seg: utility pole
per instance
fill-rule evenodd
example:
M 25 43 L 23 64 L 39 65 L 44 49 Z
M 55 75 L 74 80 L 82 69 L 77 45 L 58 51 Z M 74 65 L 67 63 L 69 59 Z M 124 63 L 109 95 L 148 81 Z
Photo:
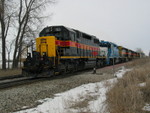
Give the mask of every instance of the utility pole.
M 96 74 L 96 65 L 93 69 L 93 74 Z
M 115 77 L 115 73 L 114 60 L 114 55 L 115 57 L 114 50 L 114 45 L 112 45 L 112 49 L 111 47 L 113 54 L 112 53 L 113 59 L 113 74 Z

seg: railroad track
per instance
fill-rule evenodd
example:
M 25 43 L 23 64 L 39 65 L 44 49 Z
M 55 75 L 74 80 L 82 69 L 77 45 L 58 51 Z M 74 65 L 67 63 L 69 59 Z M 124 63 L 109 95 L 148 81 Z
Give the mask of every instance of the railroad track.
M 12 77 L 12 80 L 10 76 L 10 78 L 0 79 L 0 90 L 5 89 L 11 88 L 14 87 L 18 87 L 18 86 L 31 84 L 37 82 L 49 80 L 59 79 L 64 78 L 71 76 L 77 75 L 82 73 L 86 71 L 81 70 L 83 71 L 79 72 L 71 73 L 68 73 L 64 75 L 58 76 L 58 75 L 51 77 L 35 77 L 37 78 L 33 77 L 22 77 L 24 76 L 20 77 Z
M 84 73 L 84 72 L 91 71 L 92 74 L 92 69 L 84 69 L 86 70 L 77 71 L 79 72 L 69 73 L 64 75 L 51 77 L 36 77 L 38 78 L 32 77 L 24 77 L 21 75 L 11 76 L 5 77 L 1 77 L 0 80 L 0 89 L 4 89 L 13 87 L 17 86 L 30 84 L 36 82 L 47 80 L 59 79 L 64 78 L 70 76 L 72 76 Z M 118 64 L 114 65 L 115 67 L 116 68 L 124 65 L 126 63 L 121 63 L 123 64 Z M 97 68 L 100 69 L 106 69 L 104 68 L 109 69 L 113 67 L 112 65 L 110 66 L 103 67 L 101 68 Z
M 30 83 L 38 82 L 44 80 L 46 80 L 46 78 L 42 78 L 40 77 L 36 78 L 30 77 L 22 77 L 22 78 L 10 80 L 6 80 L 8 81 L 4 80 L 0 81 L 0 89 L 4 89 L 18 86 L 23 85 L 32 84 Z
M 8 76 L 0 77 L 0 81 L 3 80 L 7 80 L 12 79 L 24 77 L 20 74 L 18 75 Z

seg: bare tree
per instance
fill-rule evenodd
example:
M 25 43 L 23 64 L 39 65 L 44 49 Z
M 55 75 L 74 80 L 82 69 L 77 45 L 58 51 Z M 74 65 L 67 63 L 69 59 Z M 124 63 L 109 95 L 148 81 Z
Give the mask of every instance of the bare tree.
M 140 48 L 136 48 L 136 52 L 141 53 L 143 53 L 143 50 Z
M 35 34 L 37 34 L 37 32 L 40 27 L 41 23 L 46 16 L 45 16 L 42 14 L 44 10 L 46 7 L 46 5 L 51 5 L 49 4 L 54 3 L 54 0 L 20 0 L 19 2 L 19 6 L 18 11 L 16 15 L 17 25 L 16 23 L 17 32 L 15 44 L 15 47 L 13 57 L 13 68 L 17 68 L 18 66 L 19 58 L 21 54 L 23 42 L 26 38 L 28 38 L 32 37 L 32 39 L 35 38 Z
M 13 45 L 15 40 L 11 40 L 13 41 L 6 41 L 6 45 L 7 57 L 7 63 L 8 61 L 7 65 L 8 63 L 8 69 L 10 69 L 10 54 L 12 51 Z
M 10 26 L 11 19 L 13 16 L 13 10 L 9 10 L 12 9 L 11 5 L 9 5 L 13 2 L 12 1 L 6 0 L 0 0 L 0 23 L 1 27 L 0 31 L 1 33 L 1 37 L 0 35 L 2 42 L 2 69 L 6 69 L 6 48 L 5 50 L 6 44 L 6 37 L 7 37 Z
M 4 7 L 5 1 L 6 0 L 1 0 L 0 3 L 1 1 L 0 6 L 0 19 L 1 27 L 1 31 L 2 45 L 2 69 L 6 69 L 6 55 L 5 46 L 5 42 L 7 34 L 6 31 L 7 33 L 7 28 L 9 27 L 6 27 L 5 22 L 6 24 L 4 16 L 5 14 L 4 15 L 5 11 L 5 7 L 4 9 L 5 5 Z
M 23 44 L 24 42 L 27 38 L 31 40 L 37 36 L 34 34 L 38 34 L 39 29 L 41 26 L 41 22 L 47 17 L 43 15 L 43 11 L 46 7 L 47 6 L 56 1 L 54 0 L 14 0 L 0 0 L 0 25 L 1 23 L 0 31 L 1 35 L 0 37 L 2 41 L 2 68 L 5 69 L 6 69 L 6 39 L 8 35 L 8 31 L 10 31 L 10 25 L 14 25 L 13 28 L 13 29 L 15 36 L 15 45 L 13 57 L 13 68 L 19 67 L 18 66 L 19 58 L 21 55 L 23 49 Z
M 0 66 L 1 68 L 1 64 L 2 54 L 2 50 L 0 49 Z M 1 46 L 1 40 L 0 42 L 0 48 L 3 48 Z
M 141 48 L 136 48 L 136 52 L 140 53 L 140 57 L 145 57 L 145 54 Z

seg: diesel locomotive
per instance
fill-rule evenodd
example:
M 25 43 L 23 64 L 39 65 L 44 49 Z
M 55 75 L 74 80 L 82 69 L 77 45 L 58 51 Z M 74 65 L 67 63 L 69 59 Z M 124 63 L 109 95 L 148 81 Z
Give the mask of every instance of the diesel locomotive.
M 32 53 L 27 53 L 27 57 L 25 61 L 24 60 L 24 65 L 22 69 L 23 75 L 34 75 L 36 76 L 42 73 L 45 73 L 45 75 L 50 76 L 54 75 L 57 73 L 68 73 L 76 71 L 86 69 L 84 68 L 100 67 L 114 63 L 124 62 L 125 61 L 130 60 L 134 58 L 138 58 L 139 54 L 133 51 L 117 45 L 110 42 L 104 41 L 99 41 L 99 39 L 92 35 L 73 29 L 63 26 L 51 26 L 44 28 L 40 33 L 38 38 L 36 38 L 36 50 L 31 52 Z
M 63 73 L 73 72 L 79 70 L 85 69 L 86 68 L 90 68 L 95 66 L 99 67 L 105 64 L 106 56 L 103 54 L 101 54 L 99 43 L 99 39 L 94 36 L 82 32 L 78 30 L 68 28 L 64 26 L 52 26 L 44 28 L 41 32 L 40 31 L 39 38 L 36 38 L 36 50 L 31 53 L 28 53 L 23 69 L 22 68 L 23 73 L 32 74 L 36 74 L 36 75 L 40 73 L 45 72 L 50 75 L 54 75 L 56 72 Z
M 136 58 L 140 58 L 140 53 L 133 51 L 122 46 L 118 46 L 117 44 L 111 42 L 105 41 L 100 41 L 100 46 L 101 48 L 105 48 L 107 49 L 106 54 L 107 52 L 106 60 L 106 64 L 108 65 L 112 65 L 114 62 L 114 64 L 119 63 L 126 62 Z

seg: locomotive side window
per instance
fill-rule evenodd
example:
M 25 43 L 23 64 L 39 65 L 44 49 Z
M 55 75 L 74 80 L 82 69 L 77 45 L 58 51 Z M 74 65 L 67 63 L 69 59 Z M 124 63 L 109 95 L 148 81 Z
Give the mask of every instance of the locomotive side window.
M 60 32 L 61 30 L 61 28 L 54 28 L 54 31 Z
M 92 38 L 92 37 L 84 33 L 82 34 L 83 38 L 85 38 L 91 40 Z
M 63 40 L 69 40 L 69 36 L 68 33 L 69 35 L 68 31 L 64 30 L 63 33 Z
M 98 39 L 94 39 L 94 43 L 99 44 L 100 43 Z
M 48 33 L 50 32 L 50 29 L 46 29 L 45 32 Z
M 75 33 L 71 32 L 70 35 L 72 41 L 75 41 Z
M 76 32 L 77 36 L 78 39 L 79 37 L 79 32 Z
M 54 36 L 59 37 L 61 37 L 61 32 L 54 32 L 54 34 L 53 32 Z
M 81 33 L 78 31 L 76 31 L 76 37 L 79 38 L 81 37 Z

